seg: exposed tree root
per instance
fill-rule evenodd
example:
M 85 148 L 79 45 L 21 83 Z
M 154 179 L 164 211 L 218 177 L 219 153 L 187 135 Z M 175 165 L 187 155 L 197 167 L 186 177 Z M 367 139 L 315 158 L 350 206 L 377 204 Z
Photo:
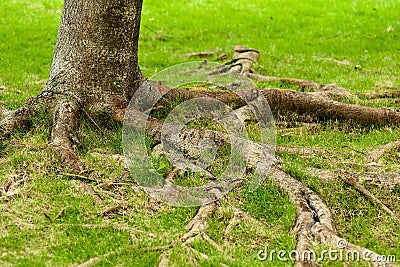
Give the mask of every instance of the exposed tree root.
M 331 118 L 356 122 L 365 125 L 395 125 L 400 123 L 400 113 L 388 109 L 380 108 L 373 108 L 352 104 L 348 104 L 335 101 L 307 92 L 301 92 L 290 90 L 268 88 L 260 90 L 266 98 L 273 113 L 276 114 L 288 114 L 292 113 L 305 114 L 317 119 L 324 119 Z M 229 104 L 234 103 L 238 108 L 247 105 L 238 95 L 231 91 L 209 92 L 202 90 L 190 88 L 185 89 L 174 89 L 168 92 L 164 97 L 162 104 L 164 105 L 178 98 L 184 101 L 194 98 L 203 97 L 207 97 L 214 98 L 224 103 Z
M 313 228 L 313 232 L 319 233 L 320 241 L 331 246 L 345 245 L 345 251 L 357 251 L 359 254 L 361 259 L 368 262 L 369 260 L 371 267 L 396 267 L 398 266 L 390 262 L 386 262 L 383 256 L 375 252 L 360 246 L 358 246 L 348 242 L 344 239 L 338 236 L 335 232 L 325 228 L 320 224 L 316 224 Z
M 366 182 L 377 186 L 384 187 L 388 189 L 392 189 L 399 185 L 400 185 L 399 173 L 387 173 L 365 172 L 359 172 L 361 173 L 345 170 L 324 170 L 313 168 L 307 168 L 307 170 L 311 175 L 315 175 L 327 181 L 331 181 L 339 175 L 347 175 L 352 177 L 357 183 L 361 183 Z
M 296 85 L 303 89 L 303 92 L 269 88 L 261 90 L 275 114 L 287 114 L 296 113 L 318 119 L 331 118 L 350 121 L 366 125 L 400 125 L 400 113 L 388 109 L 378 108 L 372 108 L 338 102 L 331 99 L 340 99 L 353 97 L 346 90 L 335 85 L 322 85 L 314 82 L 296 79 L 271 77 L 249 74 L 250 77 L 264 81 L 277 81 Z M 303 253 L 312 250 L 312 242 L 318 241 L 334 247 L 345 240 L 339 237 L 334 226 L 332 216 L 329 209 L 322 199 L 313 191 L 274 164 L 272 170 L 274 183 L 289 195 L 297 209 L 296 224 L 294 230 L 297 238 L 296 249 L 300 256 L 294 266 L 316 266 L 315 259 L 302 257 Z M 76 135 L 78 131 L 78 119 L 83 108 L 74 100 L 60 100 L 53 110 L 54 114 L 50 145 L 59 156 L 64 164 L 69 167 L 74 174 L 78 175 L 86 169 L 75 152 L 74 145 L 79 142 Z M 175 89 L 168 92 L 159 105 L 166 106 L 178 98 L 182 101 L 200 97 L 211 97 L 238 108 L 236 112 L 243 121 L 252 120 L 253 116 L 245 106 L 245 101 L 232 91 L 210 92 L 197 88 Z M 194 265 L 197 263 L 192 259 L 191 254 L 206 259 L 210 259 L 207 255 L 194 249 L 191 245 L 196 238 L 201 238 L 217 250 L 222 251 L 222 247 L 210 238 L 207 234 L 207 221 L 217 207 L 215 201 L 200 207 L 196 215 L 188 225 L 188 231 L 180 239 Z M 182 145 L 186 151 L 196 154 L 198 149 L 199 140 L 206 138 L 214 140 L 217 145 L 229 143 L 229 138 L 226 134 L 213 131 L 184 128 L 180 133 L 183 141 Z M 28 105 L 8 114 L 0 122 L 0 141 L 17 129 L 29 124 L 29 117 L 35 114 L 37 106 Z M 258 59 L 259 52 L 253 49 L 247 49 L 237 46 L 237 52 L 231 66 L 226 70 L 248 73 L 252 62 Z M 119 96 L 113 99 L 118 103 L 111 103 L 106 112 L 114 119 L 122 123 L 127 104 Z M 149 131 L 152 138 L 152 149 L 161 143 L 162 121 L 149 117 L 148 122 Z M 361 185 L 356 179 L 350 177 L 346 182 L 354 186 L 361 192 L 380 206 L 393 217 L 395 214 L 378 199 Z M 370 163 L 376 163 L 387 151 L 400 148 L 400 141 L 395 141 L 371 152 L 368 157 Z M 371 266 L 380 266 L 378 254 L 367 249 L 346 242 L 345 249 L 350 250 L 355 250 L 363 255 L 367 255 L 372 259 Z M 259 166 L 261 148 L 260 144 L 253 143 L 248 147 L 250 154 L 248 165 L 250 169 L 255 166 Z M 103 201 L 92 186 L 81 181 L 74 181 L 84 192 L 91 196 L 97 204 L 102 205 Z M 239 218 L 245 218 L 246 214 L 234 207 L 234 213 L 223 234 L 225 240 L 232 229 L 238 222 Z M 20 182 L 8 179 L 0 188 L 0 198 L 7 197 Z M 300 149 L 278 148 L 278 152 L 299 153 L 307 155 L 312 155 L 323 152 L 317 149 Z M 130 110 L 129 120 L 124 122 L 134 125 L 142 115 Z M 159 266 L 168 266 L 168 255 L 166 251 L 161 257 Z M 117 205 L 103 209 L 103 215 L 115 211 L 121 205 Z M 166 180 L 166 185 L 171 184 L 176 172 L 172 171 Z M 86 266 L 100 261 L 98 257 L 91 259 L 82 266 Z M 155 247 L 158 250 L 168 250 L 172 245 Z M 240 183 L 240 179 L 230 181 L 233 187 Z M 385 94 L 373 97 L 397 97 L 396 93 L 389 96 Z M 169 193 L 173 194 L 177 192 L 170 189 Z M 385 266 L 396 266 L 389 263 Z M 93 108 L 100 103 L 94 103 Z
M 372 108 L 351 104 L 347 104 L 330 100 L 305 92 L 300 92 L 288 90 L 272 89 L 263 89 L 262 92 L 267 99 L 272 111 L 276 113 L 295 112 L 301 114 L 306 114 L 314 117 L 318 119 L 335 118 L 341 120 L 345 120 L 363 124 L 366 125 L 385 125 L 400 124 L 400 113 L 395 112 L 387 109 Z
M 327 155 L 331 154 L 331 151 L 324 149 L 318 148 L 298 147 L 278 146 L 276 148 L 276 153 L 279 155 L 281 155 L 285 153 L 292 155 L 294 155 L 298 154 L 304 157 L 313 157 L 320 154 L 327 154 Z
M 268 82 L 272 81 L 279 82 L 290 85 L 295 85 L 299 87 L 304 90 L 313 91 L 322 91 L 325 85 L 322 85 L 315 82 L 301 79 L 291 78 L 285 78 L 273 76 L 265 76 L 257 74 L 249 74 L 248 73 L 249 77 L 257 79 L 261 81 Z
M 79 180 L 72 180 L 71 183 L 81 190 L 86 194 L 92 197 L 94 202 L 97 204 L 102 205 L 103 203 L 103 201 L 99 195 L 94 189 L 92 186 L 86 183 Z
M 219 245 L 212 239 L 206 233 L 208 225 L 207 226 L 207 221 L 217 208 L 217 204 L 214 202 L 200 207 L 197 213 L 193 219 L 188 223 L 187 228 L 190 230 L 179 239 L 182 241 L 183 245 L 187 247 L 189 252 L 193 253 L 196 255 L 200 255 L 204 260 L 210 258 L 205 254 L 193 248 L 191 245 L 196 238 L 200 238 L 211 245 L 215 249 L 221 252 L 223 251 L 223 248 Z
M 312 249 L 312 242 L 320 241 L 331 246 L 337 246 L 337 242 L 343 240 L 336 233 L 331 214 L 329 209 L 319 196 L 300 182 L 289 175 L 277 167 L 273 167 L 273 172 L 274 176 L 273 180 L 280 188 L 288 193 L 291 197 L 293 202 L 297 208 L 297 220 L 295 229 L 296 233 L 297 241 L 296 249 L 300 256 L 295 266 L 315 266 L 314 258 L 300 257 Z M 206 226 L 203 221 L 211 214 L 211 209 L 204 205 L 199 212 L 189 225 L 190 231 L 184 235 L 181 240 L 184 244 L 191 243 L 195 237 L 200 236 L 206 240 L 210 240 L 201 232 Z M 379 255 L 366 249 L 350 244 L 348 249 L 354 249 L 361 253 L 366 253 L 370 256 L 378 259 Z M 240 213 L 236 212 L 225 231 L 226 236 L 232 227 L 237 223 L 237 217 Z M 258 146 L 255 144 L 250 148 L 251 154 L 257 154 Z M 219 133 L 212 136 L 218 140 L 224 140 L 223 133 Z M 249 163 L 251 166 L 257 164 L 257 156 L 254 161 Z M 213 242 L 207 241 L 217 247 Z
M 344 248 L 348 251 L 354 250 L 358 251 L 362 256 L 370 258 L 372 266 L 397 266 L 390 263 L 380 263 L 381 255 L 362 247 L 349 243 L 337 235 L 335 228 L 333 224 L 332 216 L 329 209 L 319 196 L 303 184 L 275 166 L 272 171 L 274 183 L 280 188 L 288 193 L 291 197 L 297 209 L 297 219 L 295 228 L 297 240 L 296 249 L 300 256 L 305 251 L 311 250 L 311 241 L 318 241 L 337 248 Z M 309 258 L 299 257 L 294 266 L 315 266 L 315 263 Z
M 349 171 L 339 170 L 334 171 L 326 170 L 321 170 L 310 168 L 308 169 L 312 175 L 323 176 L 327 181 L 332 180 L 336 177 L 341 179 L 346 183 L 353 186 L 361 193 L 366 197 L 379 206 L 393 219 L 398 222 L 400 222 L 400 217 L 396 214 L 388 207 L 378 198 L 363 186 L 362 187 L 361 182 L 366 181 L 372 182 L 376 185 L 384 185 L 388 188 L 392 187 L 392 188 L 396 185 L 400 184 L 399 175 L 397 174 L 383 174 L 381 175 L 377 173 L 357 173 Z M 361 177 L 369 177 L 369 179 L 364 179 Z M 390 176 L 392 177 L 392 181 L 389 180 Z
M 208 57 L 214 55 L 219 51 L 217 50 L 211 50 L 209 51 L 197 52 L 193 52 L 185 54 L 182 55 L 185 57 L 189 57 L 187 58 L 194 57 L 198 57 L 203 58 Z
M 156 266 L 161 267 L 168 267 L 169 259 L 169 258 L 168 254 L 163 253 L 161 256 L 161 258 L 159 264 Z
M 274 181 L 280 188 L 288 193 L 291 197 L 293 202 L 297 208 L 297 220 L 295 229 L 296 233 L 297 241 L 296 249 L 301 256 L 305 252 L 309 252 L 312 248 L 312 242 L 316 241 L 320 241 L 331 246 L 337 246 L 339 241 L 343 241 L 336 233 L 333 223 L 332 217 L 329 209 L 319 196 L 300 182 L 276 167 L 273 169 L 274 177 Z M 199 235 L 194 233 L 199 232 L 198 228 L 204 228 L 204 225 L 200 224 L 196 227 L 192 227 L 190 231 L 182 238 L 184 243 L 189 242 Z M 354 249 L 361 253 L 366 253 L 374 259 L 378 260 L 379 255 L 364 248 L 350 244 L 348 249 Z M 296 266 L 313 266 L 316 264 L 313 259 L 300 257 L 296 263 Z M 148 122 L 154 137 L 159 130 L 158 122 L 152 120 Z M 223 142 L 227 140 L 223 133 L 214 133 L 208 137 Z M 251 154 L 258 154 L 258 148 L 255 143 L 250 149 Z M 226 232 L 236 223 L 235 214 L 232 220 L 228 225 Z M 199 136 L 206 135 L 204 130 L 186 129 L 189 131 L 197 131 Z M 251 165 L 257 164 L 257 156 L 256 159 Z M 373 263 L 373 266 L 380 266 L 376 263 Z
M 278 168 L 272 170 L 274 183 L 280 188 L 288 193 L 297 209 L 297 217 L 295 229 L 297 241 L 296 250 L 300 255 L 305 251 L 310 251 L 312 247 L 310 238 L 313 237 L 312 227 L 317 223 L 321 223 L 328 230 L 335 231 L 329 209 L 317 195 L 311 190 L 295 179 Z M 296 261 L 295 266 L 316 266 L 312 259 L 300 258 Z
M 78 118 L 80 110 L 78 104 L 74 101 L 65 101 L 56 106 L 54 113 L 53 121 L 53 125 L 50 143 L 50 145 L 54 150 L 60 157 L 62 162 L 74 172 L 79 173 L 84 170 L 84 166 L 79 158 L 76 154 L 74 150 L 73 144 L 77 142 L 78 122 Z
M 228 237 L 230 233 L 236 226 L 240 221 L 240 219 L 241 213 L 239 209 L 234 209 L 233 212 L 233 214 L 226 227 L 223 232 L 223 238 L 224 240 L 228 240 Z
M 395 220 L 398 222 L 400 222 L 400 218 L 389 208 L 373 194 L 369 191 L 363 186 L 359 183 L 355 181 L 353 177 L 349 176 L 345 177 L 340 176 L 342 179 L 343 180 L 347 183 L 354 186 L 356 189 L 368 198 L 372 200 L 373 202 L 377 204 L 387 213 Z
M 0 142 L 1 142 L 7 137 L 13 133 L 16 130 L 20 129 L 22 127 L 31 125 L 30 124 L 29 117 L 34 115 L 37 107 L 35 107 L 31 105 L 26 105 L 14 111 L 8 112 L 7 113 L 5 117 L 1 119 L 0 124 Z
M 119 203 L 118 205 L 108 206 L 104 208 L 101 212 L 101 213 L 103 216 L 113 212 L 119 209 L 120 207 L 121 209 L 121 205 Z
M 277 122 L 276 125 L 280 133 L 281 131 L 284 135 L 286 132 L 295 131 L 312 131 L 317 129 L 319 124 L 316 122 L 312 123 L 308 123 L 304 122 L 299 125 L 297 122 L 291 123 L 290 118 L 288 118 L 282 117 L 283 120 Z M 285 120 L 286 118 L 287 120 L 287 121 Z
M 400 102 L 400 98 L 379 98 L 375 99 L 372 99 L 367 102 L 372 103 L 378 103 L 378 104 L 383 106 L 384 105 L 388 105 L 399 104 Z M 393 107 L 389 108 L 398 112 L 399 110 L 399 109 L 395 107 Z
M 181 237 L 181 241 L 185 244 L 188 244 L 192 242 L 194 237 L 199 235 L 200 233 L 205 231 L 207 228 L 207 220 L 212 214 L 215 211 L 216 207 L 215 201 L 211 203 L 200 207 L 195 217 L 188 223 L 187 227 L 189 231 Z
M 229 236 L 232 230 L 242 221 L 246 222 L 247 223 L 258 224 L 262 224 L 263 223 L 246 212 L 235 206 L 231 204 L 230 204 L 233 209 L 233 214 L 223 232 L 222 240 L 228 241 L 229 240 Z
M 199 210 L 193 219 L 187 224 L 188 232 L 183 235 L 180 239 L 182 243 L 186 248 L 188 252 L 188 257 L 191 258 L 190 254 L 191 253 L 199 254 L 204 255 L 203 258 L 208 259 L 208 256 L 194 249 L 191 245 L 194 240 L 199 237 L 205 241 L 209 243 L 215 248 L 222 251 L 221 247 L 207 235 L 206 230 L 207 232 L 207 221 L 216 209 L 217 205 L 214 201 L 211 203 L 206 205 L 200 206 Z M 170 252 L 166 252 L 161 255 L 160 261 L 158 265 L 160 267 L 164 266 L 168 266 L 169 259 L 168 258 L 168 253 Z M 195 260 L 191 259 L 192 263 L 196 265 Z

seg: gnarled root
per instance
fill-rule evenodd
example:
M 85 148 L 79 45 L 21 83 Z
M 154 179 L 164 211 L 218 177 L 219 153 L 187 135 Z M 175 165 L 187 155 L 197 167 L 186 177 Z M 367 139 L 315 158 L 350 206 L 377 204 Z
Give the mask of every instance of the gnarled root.
M 60 157 L 62 162 L 64 162 L 73 172 L 78 173 L 82 172 L 84 170 L 84 166 L 80 159 L 76 154 L 73 147 L 73 143 L 77 141 L 76 134 L 78 130 L 78 118 L 80 110 L 78 104 L 74 101 L 64 101 L 60 103 L 55 107 L 53 122 L 53 126 L 51 136 L 50 145 L 53 149 Z
M 371 259 L 371 266 L 397 266 L 390 263 L 384 263 L 380 262 L 381 256 L 374 252 L 362 247 L 350 243 L 337 235 L 335 228 L 333 224 L 332 216 L 329 209 L 319 196 L 314 192 L 299 181 L 277 167 L 275 165 L 272 169 L 274 183 L 280 188 L 288 193 L 297 209 L 297 219 L 295 228 L 297 240 L 296 249 L 299 256 L 294 266 L 315 266 L 314 258 L 310 257 L 305 258 L 303 255 L 307 255 L 311 248 L 311 241 L 319 241 L 330 246 L 349 251 L 358 251 L 361 259 Z
M 186 234 L 181 237 L 181 241 L 185 244 L 190 244 L 197 235 L 204 232 L 207 228 L 207 220 L 212 214 L 216 208 L 216 206 L 215 201 L 211 203 L 206 205 L 201 206 L 198 211 L 195 217 L 188 223 L 187 227 L 189 230 Z
M 300 92 L 296 91 L 271 88 L 266 88 L 261 90 L 271 109 L 276 114 L 288 114 L 295 113 L 308 115 L 316 119 L 323 119 L 332 118 L 359 123 L 365 125 L 396 125 L 400 123 L 400 113 L 392 110 L 381 108 L 372 108 L 353 104 L 349 104 L 331 100 L 328 98 L 308 92 Z M 174 89 L 168 92 L 164 97 L 163 104 L 173 101 L 178 98 L 184 101 L 194 98 L 203 97 L 209 97 L 214 98 L 224 103 L 229 104 L 235 103 L 236 107 L 241 107 L 247 104 L 233 91 L 209 92 L 197 89 L 189 88 L 186 89 Z
M 335 231 L 331 215 L 329 209 L 315 193 L 300 182 L 278 168 L 274 167 L 272 170 L 274 183 L 280 188 L 288 193 L 297 209 L 297 219 L 295 228 L 297 240 L 296 251 L 301 255 L 303 252 L 312 250 L 310 237 L 314 235 L 311 228 L 317 223 L 319 223 L 331 231 Z M 315 266 L 314 261 L 300 257 L 294 266 Z
M 11 134 L 16 130 L 20 129 L 22 127 L 27 126 L 30 124 L 29 117 L 34 115 L 36 112 L 36 108 L 38 108 L 31 105 L 26 105 L 14 111 L 9 112 L 8 111 L 6 116 L 0 121 L 0 142 Z
M 192 253 L 198 254 L 202 256 L 202 258 L 208 259 L 208 256 L 201 252 L 194 249 L 191 245 L 194 240 L 198 237 L 200 237 L 205 241 L 209 243 L 218 250 L 222 250 L 220 246 L 213 240 L 208 236 L 206 232 L 207 228 L 207 220 L 213 213 L 216 209 L 217 206 L 215 202 L 201 206 L 200 207 L 195 216 L 188 224 L 187 227 L 189 231 L 183 235 L 180 239 L 183 245 L 185 246 L 188 253 L 189 259 L 193 261 L 190 255 Z M 169 259 L 168 256 L 168 252 L 166 252 L 161 255 L 160 261 L 158 267 L 168 266 Z M 195 264 L 195 262 L 192 263 Z

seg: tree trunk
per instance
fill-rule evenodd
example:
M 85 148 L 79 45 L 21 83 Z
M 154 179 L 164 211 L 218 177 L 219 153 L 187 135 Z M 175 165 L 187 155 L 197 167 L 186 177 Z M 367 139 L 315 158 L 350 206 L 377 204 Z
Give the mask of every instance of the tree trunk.
M 65 0 L 63 13 L 59 31 L 49 78 L 45 88 L 39 97 L 45 97 L 52 96 L 48 106 L 56 106 L 61 99 L 78 102 L 79 107 L 83 107 L 91 114 L 101 114 L 106 113 L 116 107 L 123 105 L 128 101 L 144 79 L 139 68 L 137 54 L 142 0 L 132 0 L 128 1 L 114 0 Z

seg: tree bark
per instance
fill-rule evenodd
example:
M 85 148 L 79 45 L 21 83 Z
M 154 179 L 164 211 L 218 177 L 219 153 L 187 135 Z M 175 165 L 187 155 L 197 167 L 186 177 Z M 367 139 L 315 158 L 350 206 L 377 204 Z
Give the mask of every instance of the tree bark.
M 139 67 L 137 56 L 142 0 L 65 0 L 63 13 L 59 31 L 49 78 L 46 86 L 38 98 L 47 98 L 47 107 L 54 107 L 62 99 L 74 100 L 90 114 L 99 114 L 106 113 L 111 109 L 126 104 L 144 79 Z

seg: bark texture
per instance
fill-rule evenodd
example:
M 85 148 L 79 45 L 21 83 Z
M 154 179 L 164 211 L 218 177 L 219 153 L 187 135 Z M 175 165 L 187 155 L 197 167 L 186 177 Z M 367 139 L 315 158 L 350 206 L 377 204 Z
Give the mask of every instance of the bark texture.
M 261 90 L 274 114 L 282 114 L 287 115 L 293 113 L 308 115 L 315 119 L 335 119 L 354 122 L 369 126 L 370 125 L 398 125 L 400 122 L 400 113 L 389 109 L 381 108 L 372 108 L 353 104 L 349 104 L 336 101 L 308 92 L 301 92 L 290 90 L 271 88 L 266 88 Z M 246 104 L 237 94 L 231 91 L 212 92 L 191 88 L 184 89 L 174 89 L 168 92 L 165 96 L 165 101 L 172 101 L 177 98 L 183 101 L 194 98 L 201 97 L 209 97 L 217 99 L 222 102 L 228 104 L 233 104 L 235 108 L 241 107 Z
M 119 0 L 104 0 L 100 1 L 88 0 L 80 0 L 76 1 L 66 0 L 65 3 L 52 65 L 47 85 L 39 97 L 50 95 L 61 95 L 66 98 L 77 100 L 79 104 L 94 112 L 105 111 L 105 105 L 118 105 L 130 99 L 143 80 L 138 64 L 137 54 L 142 0 L 123 1 Z

